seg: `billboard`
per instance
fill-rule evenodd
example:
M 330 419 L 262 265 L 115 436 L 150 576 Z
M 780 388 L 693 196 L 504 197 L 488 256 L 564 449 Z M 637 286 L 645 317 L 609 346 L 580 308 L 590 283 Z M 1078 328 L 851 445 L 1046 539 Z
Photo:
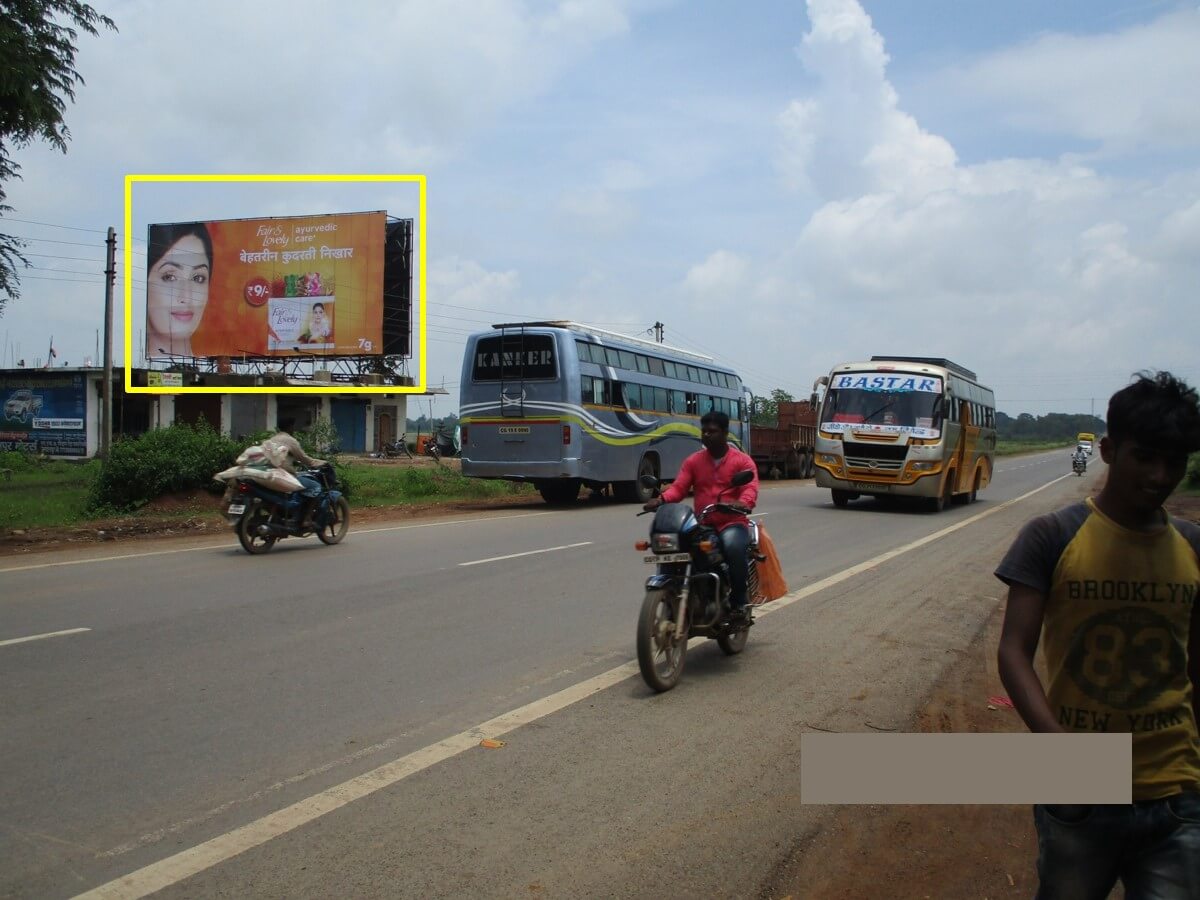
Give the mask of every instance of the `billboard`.
M 83 375 L 52 375 L 32 371 L 27 374 L 10 372 L 0 376 L 0 403 L 4 404 L 0 424 L 0 451 L 17 451 L 40 452 L 55 456 L 87 456 L 86 426 L 86 382 Z
M 299 217 L 247 219 L 150 225 L 148 231 L 146 357 L 360 356 L 383 354 L 385 215 L 384 211 Z

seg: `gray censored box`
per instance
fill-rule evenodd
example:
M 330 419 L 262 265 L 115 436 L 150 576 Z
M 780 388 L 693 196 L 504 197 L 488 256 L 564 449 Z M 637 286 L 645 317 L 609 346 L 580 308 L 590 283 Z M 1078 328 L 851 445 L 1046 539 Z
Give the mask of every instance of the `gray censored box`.
M 1035 734 L 1027 733 L 879 734 L 857 733 L 840 734 L 806 732 L 801 735 L 801 804 L 1128 804 L 1132 802 L 1132 734 Z

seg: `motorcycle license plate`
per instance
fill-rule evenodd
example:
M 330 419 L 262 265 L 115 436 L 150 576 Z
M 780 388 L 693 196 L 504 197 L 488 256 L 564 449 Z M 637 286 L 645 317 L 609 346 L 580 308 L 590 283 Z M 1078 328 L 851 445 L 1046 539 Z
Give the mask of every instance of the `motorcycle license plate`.
M 227 510 L 227 515 L 242 515 L 245 511 L 245 504 L 231 504 Z
M 644 556 L 644 563 L 649 564 L 659 564 L 689 562 L 691 558 L 690 554 L 686 553 L 674 553 L 670 554 L 657 554 Z

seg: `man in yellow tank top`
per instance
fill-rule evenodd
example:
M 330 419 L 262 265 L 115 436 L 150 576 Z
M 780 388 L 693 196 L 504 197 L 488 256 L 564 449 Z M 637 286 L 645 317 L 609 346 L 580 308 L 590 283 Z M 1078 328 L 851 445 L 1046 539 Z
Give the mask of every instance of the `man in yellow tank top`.
M 1141 376 L 1111 398 L 1100 453 L 1109 470 L 1100 495 L 1028 522 L 995 572 L 1010 588 L 998 659 L 1001 678 L 1025 724 L 1034 732 L 1131 732 L 1133 760 L 1132 806 L 1035 806 L 1034 815 L 1039 838 L 1039 898 L 1105 898 L 1119 879 L 1129 898 L 1200 898 L 1200 544 L 1200 526 L 1167 516 L 1162 505 L 1185 474 L 1189 454 L 1200 450 L 1200 405 L 1196 391 L 1166 372 Z M 1039 642 L 1043 640 L 1048 682 L 1044 687 L 1032 664 Z

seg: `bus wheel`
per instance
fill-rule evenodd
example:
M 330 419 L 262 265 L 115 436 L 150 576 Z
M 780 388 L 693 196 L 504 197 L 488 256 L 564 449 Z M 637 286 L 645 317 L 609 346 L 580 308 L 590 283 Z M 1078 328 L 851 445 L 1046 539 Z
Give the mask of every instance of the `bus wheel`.
M 936 497 L 928 499 L 928 507 L 930 511 L 935 513 L 943 511 L 946 505 L 953 500 L 953 486 L 954 472 L 952 471 L 947 474 L 941 494 Z
M 654 457 L 646 454 L 640 461 L 638 471 L 638 476 L 634 483 L 635 497 L 635 502 L 644 504 L 654 497 L 654 490 L 641 485 L 641 480 L 643 476 L 659 477 L 658 465 Z
M 831 492 L 833 504 L 838 508 L 842 509 L 847 508 L 851 497 L 849 492 L 837 489 L 832 489 Z
M 980 487 L 982 475 L 981 471 L 977 471 L 975 475 L 973 485 L 968 497 L 967 503 L 976 503 L 978 491 Z
M 541 481 L 537 482 L 537 488 L 546 503 L 553 505 L 570 505 L 576 501 L 580 488 L 580 481 L 576 479 L 554 479 L 556 480 Z

